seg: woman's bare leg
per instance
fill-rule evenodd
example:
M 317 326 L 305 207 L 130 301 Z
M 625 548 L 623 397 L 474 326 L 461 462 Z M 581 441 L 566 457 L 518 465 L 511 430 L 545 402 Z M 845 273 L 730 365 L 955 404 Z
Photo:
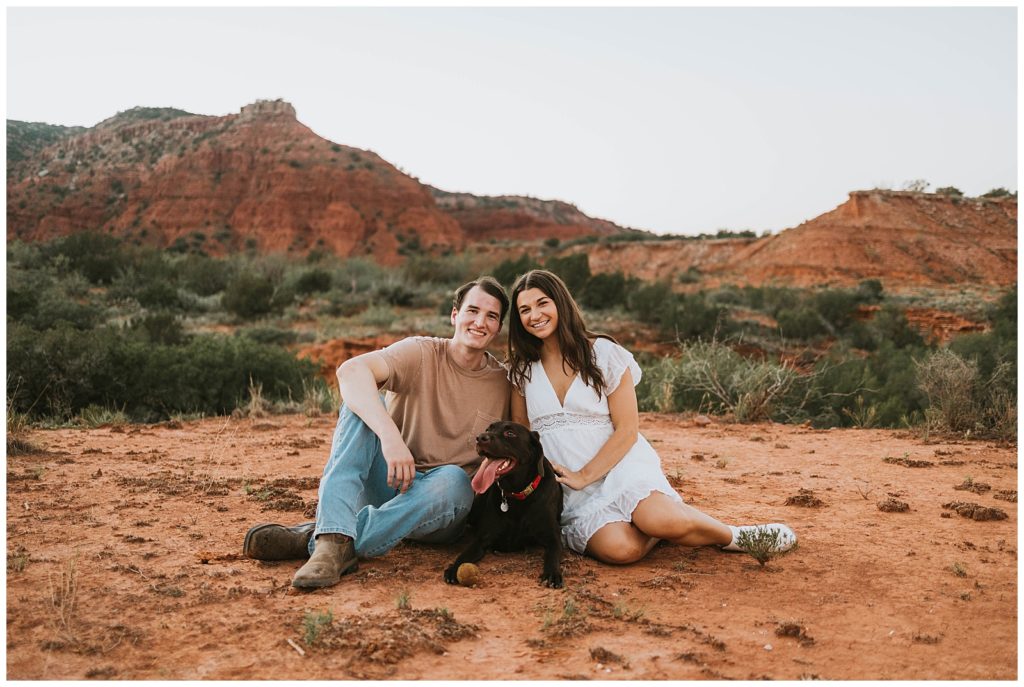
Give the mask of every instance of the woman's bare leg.
M 720 521 L 688 505 L 679 503 L 660 492 L 652 492 L 648 497 L 640 501 L 632 513 L 632 525 L 643 534 L 660 539 L 665 539 L 676 544 L 692 547 L 708 545 L 729 545 L 732 540 L 732 530 Z
M 587 554 L 603 562 L 615 564 L 625 564 L 632 563 L 641 559 L 657 544 L 658 539 L 647 535 L 629 522 L 613 522 L 603 526 L 589 539 L 586 549 Z
M 661 538 L 676 544 L 692 547 L 708 545 L 728 545 L 732 540 L 732 530 L 726 525 L 691 506 L 679 503 L 660 492 L 652 492 L 649 496 L 639 502 L 632 514 L 633 522 L 614 522 L 601 527 L 588 541 L 586 553 L 597 559 L 607 563 L 624 564 L 632 563 L 646 556 Z

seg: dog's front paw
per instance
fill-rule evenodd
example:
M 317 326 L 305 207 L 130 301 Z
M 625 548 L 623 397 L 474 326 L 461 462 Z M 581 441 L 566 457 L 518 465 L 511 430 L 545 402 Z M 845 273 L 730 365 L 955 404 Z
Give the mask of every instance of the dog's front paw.
M 451 584 L 458 584 L 457 572 L 458 568 L 458 564 L 453 564 L 444 570 L 444 579 L 446 583 Z
M 540 579 L 543 584 L 548 587 L 558 589 L 563 588 L 563 579 L 561 571 L 557 570 L 553 572 L 546 572 L 541 575 Z

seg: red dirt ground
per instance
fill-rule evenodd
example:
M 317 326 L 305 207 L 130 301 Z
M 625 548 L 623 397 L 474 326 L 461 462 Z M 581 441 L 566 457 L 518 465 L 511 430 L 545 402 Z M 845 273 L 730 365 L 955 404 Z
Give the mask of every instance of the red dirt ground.
M 7 679 L 733 679 L 1015 679 L 1017 675 L 1017 448 L 978 441 L 925 441 L 908 433 L 878 430 L 819 430 L 770 424 L 698 426 L 690 415 L 643 415 L 642 430 L 660 452 L 666 472 L 688 502 L 729 522 L 787 521 L 800 534 L 800 547 L 762 569 L 747 555 L 660 545 L 641 563 L 619 568 L 567 553 L 563 591 L 539 586 L 540 553 L 491 554 L 481 562 L 482 583 L 474 588 L 446 586 L 441 573 L 461 547 L 404 544 L 382 558 L 367 561 L 335 587 L 310 593 L 293 593 L 288 581 L 300 562 L 262 563 L 239 557 L 243 532 L 258 521 L 301 522 L 316 500 L 316 484 L 328 450 L 334 418 L 293 415 L 256 419 L 217 418 L 152 426 L 34 431 L 29 439 L 48 452 L 8 457 L 7 471 Z M 1005 510 L 1007 519 L 975 521 L 942 506 L 957 500 Z M 303 619 L 329 611 L 333 619 L 309 645 Z M 803 488 L 824 503 L 817 508 L 784 505 Z M 882 512 L 877 504 L 892 497 L 910 505 L 907 512 Z M 977 492 L 958 490 L 968 475 Z

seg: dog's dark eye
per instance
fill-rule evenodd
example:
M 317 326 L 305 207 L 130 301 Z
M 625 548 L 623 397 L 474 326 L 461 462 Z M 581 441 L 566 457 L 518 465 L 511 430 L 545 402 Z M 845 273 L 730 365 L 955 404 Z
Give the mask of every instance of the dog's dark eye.
M 510 438 L 515 438 L 516 436 L 515 432 L 510 430 L 507 430 L 503 433 L 505 437 Z

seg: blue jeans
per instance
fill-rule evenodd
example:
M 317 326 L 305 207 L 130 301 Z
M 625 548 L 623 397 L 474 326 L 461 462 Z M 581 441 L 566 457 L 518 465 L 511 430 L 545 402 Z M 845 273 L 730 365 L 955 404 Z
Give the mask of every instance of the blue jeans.
M 428 543 L 447 543 L 455 540 L 462 532 L 474 498 L 469 476 L 461 467 L 449 465 L 416 472 L 409 488 L 404 494 L 387 485 L 387 468 L 378 436 L 354 413 L 342 404 L 332 443 L 331 453 L 319 485 L 319 498 L 314 535 L 309 542 L 309 552 L 313 553 L 317 534 L 340 533 L 353 537 L 356 555 L 363 557 L 382 556 L 405 538 Z

